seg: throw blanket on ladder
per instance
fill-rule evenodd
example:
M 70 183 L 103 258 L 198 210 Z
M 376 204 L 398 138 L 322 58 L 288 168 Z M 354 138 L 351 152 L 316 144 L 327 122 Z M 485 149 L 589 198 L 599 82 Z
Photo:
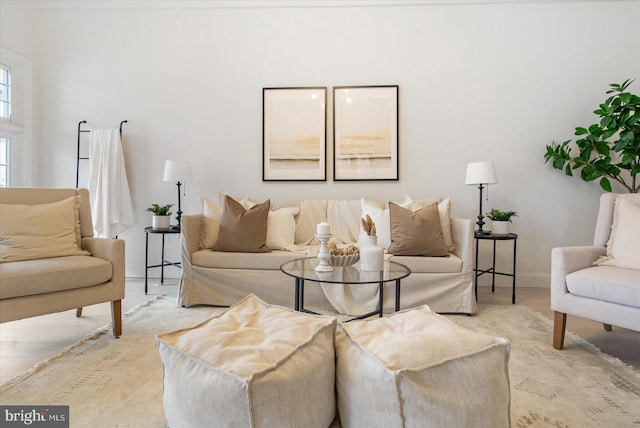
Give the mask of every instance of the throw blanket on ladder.
M 133 225 L 134 221 L 133 210 L 127 178 L 121 141 L 118 129 L 92 130 L 90 137 L 89 172 L 89 182 L 88 186 L 91 199 L 90 203 L 92 212 L 94 232 L 97 237 L 106 238 L 113 238 Z

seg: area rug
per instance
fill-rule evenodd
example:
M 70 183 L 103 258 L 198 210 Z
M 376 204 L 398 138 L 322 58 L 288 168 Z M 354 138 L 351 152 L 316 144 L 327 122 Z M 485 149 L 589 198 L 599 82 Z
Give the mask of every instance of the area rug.
M 185 309 L 176 306 L 175 299 L 161 297 L 144 304 L 124 316 L 124 335 L 117 340 L 112 337 L 108 326 L 98 330 L 83 340 L 0 387 L 0 402 L 4 405 L 69 405 L 71 427 L 166 427 L 162 401 L 162 365 L 157 352 L 155 338 L 157 334 L 195 325 L 220 312 L 221 308 L 199 307 Z M 453 321 L 470 330 L 508 338 L 512 343 L 509 368 L 512 394 L 512 427 L 567 427 L 640 426 L 640 372 L 597 350 L 594 346 L 568 332 L 563 352 L 554 350 L 551 345 L 552 322 L 520 305 L 487 305 L 482 307 L 476 316 L 447 316 Z M 469 394 L 484 394 L 482 390 Z

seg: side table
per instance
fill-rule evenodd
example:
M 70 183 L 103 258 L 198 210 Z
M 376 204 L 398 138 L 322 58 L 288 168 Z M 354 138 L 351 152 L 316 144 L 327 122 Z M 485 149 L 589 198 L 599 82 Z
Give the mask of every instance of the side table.
M 504 235 L 500 235 L 489 233 L 475 233 L 474 236 L 476 244 L 475 253 L 474 283 L 476 298 L 476 302 L 478 298 L 478 277 L 486 273 L 492 273 L 492 292 L 495 292 L 495 275 L 512 276 L 512 304 L 515 304 L 516 294 L 515 295 L 516 281 L 516 260 L 517 242 L 518 234 L 511 233 Z M 499 272 L 495 270 L 496 260 L 496 241 L 513 241 L 513 267 L 511 273 Z M 491 268 L 485 269 L 481 269 L 478 267 L 479 243 L 482 240 L 488 240 L 493 242 L 493 251 L 492 264 Z
M 172 262 L 165 259 L 165 235 L 180 234 L 180 229 L 165 229 L 167 230 L 154 229 L 151 227 L 146 227 L 145 230 L 146 237 L 145 248 L 145 296 L 148 291 L 148 269 L 161 267 L 161 285 L 164 281 L 164 266 L 173 266 L 182 269 L 181 262 Z M 149 265 L 149 234 L 161 234 L 162 238 L 161 259 L 161 264 Z

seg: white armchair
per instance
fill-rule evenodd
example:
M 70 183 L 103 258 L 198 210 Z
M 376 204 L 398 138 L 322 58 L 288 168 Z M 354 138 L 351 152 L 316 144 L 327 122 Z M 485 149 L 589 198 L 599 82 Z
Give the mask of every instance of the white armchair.
M 596 227 L 593 246 L 553 248 L 552 252 L 551 269 L 551 309 L 555 311 L 553 343 L 554 348 L 563 349 L 567 313 L 603 323 L 605 330 L 610 331 L 613 325 L 640 332 L 640 240 L 636 239 L 640 232 L 640 194 L 622 194 L 602 194 Z M 614 260 L 605 265 L 593 263 L 605 255 L 613 256 Z M 618 246 L 610 249 L 617 244 L 609 241 L 614 229 Z M 625 206 L 624 211 L 620 210 L 615 219 L 616 206 Z M 617 250 L 623 258 L 621 263 L 615 260 Z M 616 219 L 621 220 L 614 226 Z M 617 204 L 620 199 L 626 201 Z

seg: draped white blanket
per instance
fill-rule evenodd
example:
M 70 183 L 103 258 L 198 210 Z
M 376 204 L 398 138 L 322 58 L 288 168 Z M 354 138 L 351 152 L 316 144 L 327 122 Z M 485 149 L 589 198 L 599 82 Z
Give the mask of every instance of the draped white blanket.
M 106 238 L 113 238 L 133 225 L 134 221 L 133 210 L 127 177 L 121 140 L 118 129 L 96 129 L 91 132 L 90 138 L 89 171 L 89 182 L 88 186 L 90 193 L 94 232 L 97 237 Z

